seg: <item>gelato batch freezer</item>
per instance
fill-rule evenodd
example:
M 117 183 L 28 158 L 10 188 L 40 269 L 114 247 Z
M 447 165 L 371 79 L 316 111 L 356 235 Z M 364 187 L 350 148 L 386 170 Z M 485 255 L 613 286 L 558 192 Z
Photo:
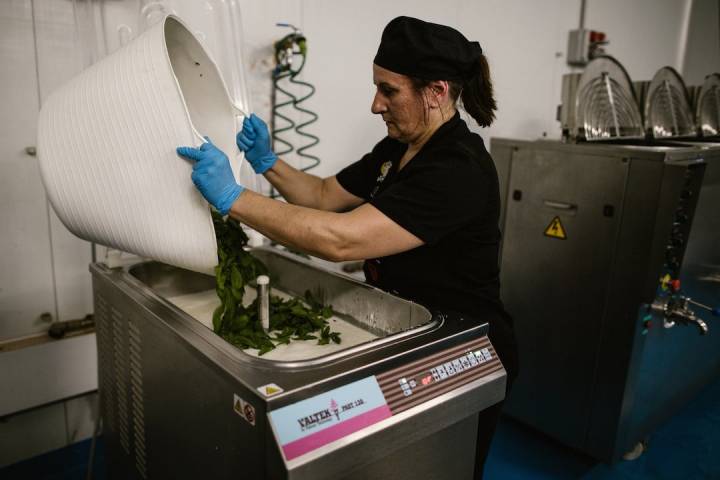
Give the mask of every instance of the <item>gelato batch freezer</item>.
M 487 322 L 436 313 L 346 276 L 317 267 L 313 262 L 272 248 L 257 248 L 251 252 L 268 266 L 275 293 L 301 297 L 306 290 L 333 307 L 332 328 L 342 331 L 342 344 L 325 346 L 283 345 L 265 355 L 233 347 L 210 329 L 206 318 L 214 310 L 215 278 L 151 261 L 112 270 L 100 262 L 91 266 L 97 327 L 100 395 L 109 478 L 288 478 L 292 479 L 351 478 L 471 478 L 473 473 L 478 413 L 504 399 L 507 375 L 487 336 Z
M 565 141 L 492 139 L 491 150 L 500 177 L 502 246 L 501 265 L 502 298 L 513 317 L 522 369 L 505 404 L 505 413 L 584 453 L 608 462 L 636 458 L 646 448 L 651 433 L 696 395 L 704 386 L 720 377 L 720 339 L 718 322 L 720 298 L 720 145 L 714 143 L 720 130 L 717 96 L 720 77 L 709 75 L 698 97 L 697 116 L 693 113 L 684 82 L 672 67 L 661 67 L 650 82 L 632 82 L 624 67 L 613 57 L 599 56 L 587 64 L 583 72 L 564 75 L 559 117 Z
M 720 183 L 720 150 L 678 144 L 633 145 L 492 139 L 492 154 L 498 166 L 504 207 L 501 216 L 502 232 L 501 275 L 503 301 L 514 318 L 522 369 L 505 404 L 504 412 L 595 458 L 610 462 L 619 460 L 720 374 L 720 326 L 705 306 L 716 307 L 720 302 L 720 260 L 718 246 L 718 187 Z

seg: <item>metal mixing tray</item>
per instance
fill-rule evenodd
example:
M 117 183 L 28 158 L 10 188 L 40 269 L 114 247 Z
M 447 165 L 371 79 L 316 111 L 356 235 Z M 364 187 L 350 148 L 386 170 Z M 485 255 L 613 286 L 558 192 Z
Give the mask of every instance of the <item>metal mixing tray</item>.
M 430 313 L 422 306 L 394 296 L 344 275 L 319 269 L 311 262 L 277 249 L 253 249 L 252 254 L 267 266 L 271 277 L 272 295 L 288 298 L 295 297 L 302 298 L 308 289 L 322 304 L 333 306 L 334 314 L 328 321 L 332 330 L 341 333 L 341 344 L 318 345 L 316 340 L 294 341 L 287 345 L 278 345 L 275 349 L 260 357 L 255 349 L 240 350 L 240 354 L 280 362 L 309 362 L 313 364 L 320 364 L 366 347 L 369 342 L 382 342 L 391 336 L 393 341 L 403 336 L 413 335 L 432 328 L 435 324 Z M 215 277 L 199 274 L 156 262 L 146 262 L 128 268 L 129 275 L 176 308 L 212 330 L 212 313 L 221 302 L 215 292 Z M 247 306 L 255 297 L 254 288 L 247 286 L 243 303 Z M 185 315 L 181 315 L 184 321 L 188 320 Z

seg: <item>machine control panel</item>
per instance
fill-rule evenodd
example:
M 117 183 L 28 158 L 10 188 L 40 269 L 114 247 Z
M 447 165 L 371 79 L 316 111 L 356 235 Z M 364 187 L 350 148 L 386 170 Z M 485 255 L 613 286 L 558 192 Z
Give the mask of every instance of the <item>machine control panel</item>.
M 376 376 L 377 380 L 393 414 L 400 412 L 477 379 L 502 369 L 502 365 L 487 337 L 483 337 L 456 347 Z
M 492 359 L 492 355 L 487 347 L 482 349 L 464 354 L 457 358 L 431 368 L 429 371 L 422 372 L 418 375 L 409 379 L 404 376 L 397 381 L 405 396 L 409 396 L 419 389 L 454 376 L 462 372 Z
M 665 247 L 665 259 L 655 299 L 652 304 L 648 305 L 646 315 L 642 317 L 643 325 L 642 333 L 646 335 L 653 322 L 653 312 L 662 315 L 664 328 L 671 328 L 679 322 L 686 325 L 693 324 L 697 326 L 701 335 L 708 334 L 708 325 L 690 307 L 695 306 L 710 311 L 713 315 L 720 314 L 720 310 L 695 301 L 683 294 L 680 279 L 680 273 L 694 214 L 702 184 L 705 164 L 694 164 L 685 169 L 682 187 L 677 198 L 672 218 L 672 223 Z
M 377 375 L 367 377 L 272 411 L 268 415 L 271 426 L 286 461 L 291 461 L 325 445 L 389 418 L 398 413 L 481 378 L 498 372 L 502 373 L 503 367 L 487 337 L 481 337 L 409 363 Z
M 698 198 L 698 193 L 701 189 L 704 170 L 703 163 L 686 167 L 684 178 L 684 184 L 680 192 L 672 219 L 673 223 L 665 249 L 665 272 L 674 279 L 678 278 L 692 222 L 693 215 Z

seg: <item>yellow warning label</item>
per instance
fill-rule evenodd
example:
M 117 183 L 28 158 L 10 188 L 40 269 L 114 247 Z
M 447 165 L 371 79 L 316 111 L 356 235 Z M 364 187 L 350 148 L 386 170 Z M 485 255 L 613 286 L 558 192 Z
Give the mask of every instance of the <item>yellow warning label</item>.
M 270 383 L 257 388 L 258 391 L 263 395 L 267 397 L 277 394 L 281 393 L 284 391 L 281 387 L 274 383 Z
M 563 226 L 559 217 L 555 216 L 545 230 L 543 235 L 550 237 L 564 240 L 567 239 L 566 231 Z
M 243 411 L 240 399 L 237 397 L 235 397 L 234 407 L 234 411 L 242 415 L 243 413 Z

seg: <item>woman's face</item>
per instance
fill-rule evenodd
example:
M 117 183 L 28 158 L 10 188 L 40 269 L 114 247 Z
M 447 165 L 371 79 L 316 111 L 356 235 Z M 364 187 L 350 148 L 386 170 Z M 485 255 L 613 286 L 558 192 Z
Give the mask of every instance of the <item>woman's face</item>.
M 409 77 L 391 71 L 377 65 L 373 64 L 373 82 L 376 86 L 376 92 L 371 107 L 372 113 L 381 115 L 387 127 L 388 136 L 404 143 L 411 143 L 419 138 L 427 127 L 425 119 L 426 119 L 425 103 L 421 95 L 413 86 Z

